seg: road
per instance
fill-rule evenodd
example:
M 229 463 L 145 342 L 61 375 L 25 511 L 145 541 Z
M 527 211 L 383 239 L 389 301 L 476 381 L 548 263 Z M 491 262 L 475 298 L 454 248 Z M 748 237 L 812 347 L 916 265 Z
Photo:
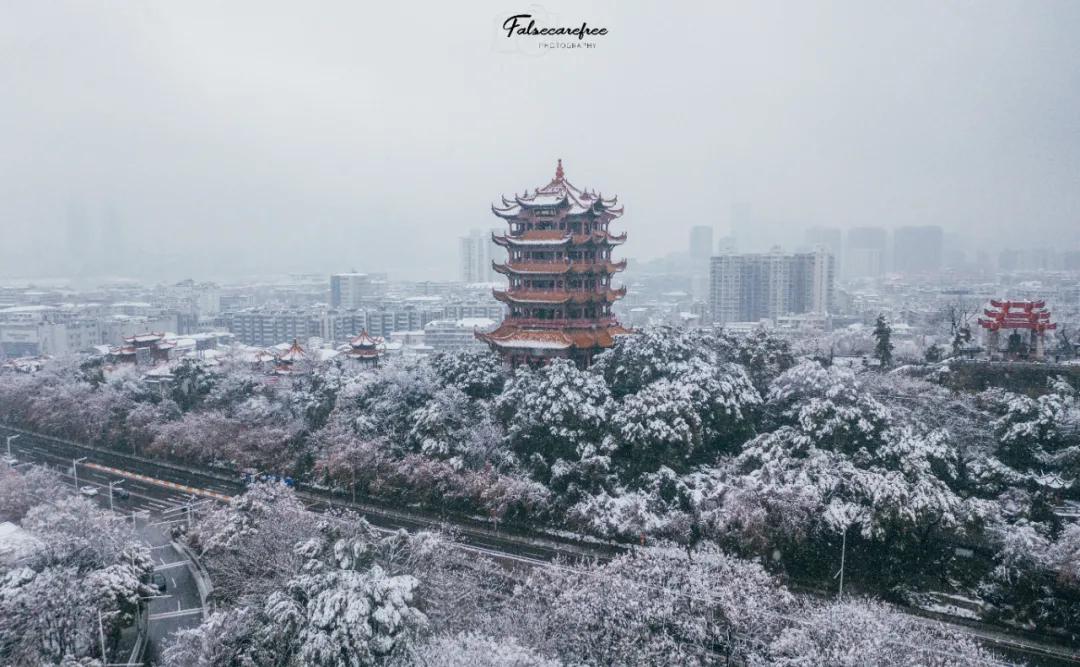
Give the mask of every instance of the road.
M 159 515 L 187 502 L 194 496 L 223 501 L 244 491 L 242 482 L 208 470 L 198 470 L 98 449 L 0 426 L 0 436 L 17 433 L 23 436 L 13 442 L 13 451 L 20 460 L 32 460 L 70 468 L 73 457 L 88 457 L 79 467 L 79 479 L 99 485 L 123 477 L 131 493 L 126 510 L 148 509 Z M 334 506 L 359 510 L 373 526 L 385 529 L 413 531 L 451 526 L 463 548 L 489 556 L 507 568 L 526 569 L 548 563 L 556 558 L 605 560 L 622 550 L 617 546 L 487 527 L 484 522 L 453 517 L 439 517 L 398 507 L 368 503 L 349 503 L 337 496 L 301 491 L 297 493 L 313 510 Z M 1080 652 L 984 624 L 974 627 L 968 622 L 950 622 L 943 619 L 937 620 L 956 630 L 977 638 L 993 648 L 1011 656 L 1034 660 L 1033 664 L 1080 664 Z M 161 620 L 175 620 L 177 628 L 198 624 L 198 614 L 167 617 Z
M 167 533 L 169 523 L 185 520 L 183 507 L 189 502 L 190 494 L 173 488 L 112 474 L 99 468 L 94 461 L 88 460 L 79 464 L 78 481 L 80 487 L 93 487 L 99 489 L 95 500 L 105 508 L 109 507 L 108 483 L 124 478 L 123 484 L 114 487 L 128 489 L 129 498 L 122 499 L 114 495 L 113 507 L 116 512 L 129 515 L 140 535 L 149 544 L 156 571 L 165 577 L 167 589 L 161 596 L 148 601 L 148 656 L 160 649 L 175 631 L 199 625 L 204 614 L 197 585 L 188 560 L 170 544 Z M 71 473 L 72 456 L 55 452 L 24 435 L 12 442 L 12 452 L 20 462 L 30 462 L 51 467 L 74 484 L 74 477 Z
M 164 576 L 167 588 L 161 597 L 149 600 L 148 655 L 156 655 L 165 644 L 167 639 L 178 630 L 197 626 L 203 620 L 203 608 L 197 585 L 189 562 L 186 557 L 172 546 L 166 535 L 158 525 L 139 526 L 139 532 L 151 546 L 156 571 Z

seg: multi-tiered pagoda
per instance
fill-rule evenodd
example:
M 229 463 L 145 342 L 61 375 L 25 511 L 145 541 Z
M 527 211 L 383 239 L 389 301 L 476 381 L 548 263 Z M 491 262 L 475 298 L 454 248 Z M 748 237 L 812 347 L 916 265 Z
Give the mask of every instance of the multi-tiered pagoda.
M 611 284 L 614 274 L 625 269 L 626 261 L 612 262 L 612 248 L 625 242 L 626 234 L 612 235 L 608 225 L 624 213 L 614 197 L 608 199 L 597 193 L 579 189 L 567 181 L 559 159 L 554 179 L 545 186 L 509 199 L 502 197 L 503 207 L 492 206 L 493 212 L 508 222 L 509 233 L 493 236 L 494 243 L 507 249 L 508 259 L 505 264 L 494 263 L 494 270 L 509 277 L 508 289 L 494 291 L 495 298 L 507 304 L 509 311 L 501 326 L 490 333 L 477 335 L 513 365 L 543 363 L 555 358 L 570 358 L 583 367 L 588 366 L 595 354 L 614 345 L 615 336 L 631 333 L 621 326 L 612 313 L 612 304 L 625 294 L 625 287 L 616 288 Z

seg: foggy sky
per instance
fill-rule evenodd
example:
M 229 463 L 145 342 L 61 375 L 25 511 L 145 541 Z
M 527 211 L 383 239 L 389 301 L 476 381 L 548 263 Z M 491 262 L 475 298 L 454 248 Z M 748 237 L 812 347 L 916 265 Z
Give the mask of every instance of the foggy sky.
M 734 203 L 798 238 L 806 226 L 937 224 L 989 247 L 1077 245 L 1080 235 L 1080 2 L 711 2 L 698 5 L 653 2 L 282 3 L 264 2 L 10 2 L 0 3 L 0 276 L 78 273 L 198 278 L 291 271 L 390 271 L 393 278 L 457 278 L 457 238 L 472 229 L 499 226 L 488 205 L 504 194 L 547 184 L 560 156 L 572 183 L 619 196 L 626 206 L 624 256 L 647 258 L 686 248 L 689 227 L 706 223 L 727 234 Z M 529 39 L 506 40 L 498 25 L 513 13 L 532 13 L 550 23 L 608 27 L 596 49 L 539 54 Z

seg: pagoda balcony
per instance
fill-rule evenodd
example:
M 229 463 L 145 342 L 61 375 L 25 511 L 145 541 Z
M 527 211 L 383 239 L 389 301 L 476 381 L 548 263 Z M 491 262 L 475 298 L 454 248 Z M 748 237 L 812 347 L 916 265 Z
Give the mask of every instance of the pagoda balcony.
M 573 260 L 567 259 L 562 261 L 540 262 L 518 262 L 500 263 L 492 262 L 492 269 L 503 275 L 527 274 L 550 275 L 561 275 L 569 272 L 578 274 L 591 273 L 600 273 L 611 274 L 625 270 L 627 264 L 626 259 L 618 262 L 606 261 Z
M 584 234 L 572 234 L 564 230 L 531 230 L 515 234 L 498 235 L 492 232 L 492 241 L 497 245 L 502 247 L 513 246 L 523 246 L 527 247 L 540 246 L 544 247 L 559 246 L 569 244 L 576 246 L 590 244 L 619 245 L 626 241 L 626 233 L 614 235 L 606 231 L 596 231 Z
M 598 318 L 564 318 L 554 319 L 519 317 L 509 316 L 506 320 L 507 324 L 523 327 L 554 328 L 582 328 L 618 326 L 618 319 L 612 315 Z
M 626 287 L 615 289 L 594 289 L 577 291 L 557 290 L 505 290 L 493 289 L 492 293 L 495 299 L 505 303 L 528 303 L 551 304 L 604 302 L 611 303 L 626 295 Z

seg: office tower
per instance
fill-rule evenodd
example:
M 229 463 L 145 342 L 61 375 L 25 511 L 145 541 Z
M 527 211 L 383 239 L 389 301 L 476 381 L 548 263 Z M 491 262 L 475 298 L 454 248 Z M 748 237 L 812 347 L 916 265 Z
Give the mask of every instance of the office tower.
M 371 297 L 372 278 L 366 273 L 342 273 L 330 275 L 330 304 L 332 308 L 351 309 L 359 308 L 364 298 Z
M 471 283 L 478 283 L 491 282 L 494 278 L 494 273 L 492 268 L 493 252 L 494 246 L 492 242 L 490 233 L 475 229 L 467 235 L 459 238 L 459 258 L 460 264 L 459 277 L 462 282 Z
M 689 244 L 689 258 L 690 288 L 692 299 L 706 301 L 709 294 L 709 259 L 713 253 L 713 228 L 709 226 L 695 226 L 690 229 Z
M 750 322 L 765 319 L 776 319 L 783 315 L 807 313 L 828 313 L 834 301 L 833 287 L 835 279 L 834 260 L 826 250 L 821 249 L 808 253 L 783 253 L 778 250 L 765 254 L 724 254 L 711 258 L 711 289 L 710 303 L 713 321 L 722 324 L 730 322 Z
M 894 270 L 903 273 L 934 273 L 941 271 L 943 248 L 943 229 L 938 226 L 908 226 L 896 229 L 894 233 Z
M 839 228 L 825 227 L 810 227 L 804 234 L 804 240 L 808 250 L 813 250 L 818 247 L 824 247 L 833 257 L 835 271 L 840 272 L 842 265 L 843 246 L 842 233 Z
M 845 275 L 850 278 L 858 278 L 877 277 L 886 271 L 885 262 L 888 238 L 888 234 L 885 229 L 877 227 L 859 227 L 848 230 L 845 254 Z
M 713 254 L 713 228 L 710 226 L 695 226 L 690 229 L 689 246 L 689 254 L 692 259 L 709 259 Z

